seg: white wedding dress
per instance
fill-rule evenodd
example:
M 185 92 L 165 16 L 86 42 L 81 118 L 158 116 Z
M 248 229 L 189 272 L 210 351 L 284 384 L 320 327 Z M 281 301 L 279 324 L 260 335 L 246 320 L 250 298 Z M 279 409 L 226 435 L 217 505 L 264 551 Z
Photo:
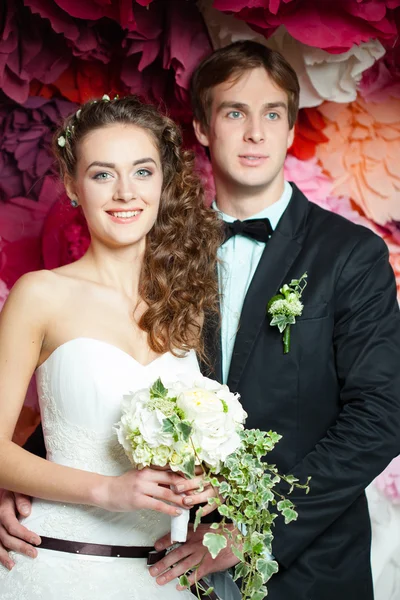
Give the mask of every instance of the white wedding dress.
M 199 370 L 195 353 L 191 352 L 181 359 L 168 352 L 144 367 L 122 350 L 106 342 L 88 338 L 78 338 L 62 344 L 36 371 L 42 421 L 48 460 L 67 466 L 111 476 L 119 475 L 132 468 L 112 428 L 119 421 L 122 395 L 149 386 L 160 376 L 179 378 L 180 373 Z M 43 549 L 39 548 L 36 560 L 13 552 L 15 566 L 10 572 L 0 565 L 0 600 L 176 600 L 191 600 L 195 598 L 189 590 L 176 591 L 177 580 L 160 587 L 149 574 L 145 559 L 115 558 L 80 555 Z M 73 541 L 126 546 L 152 546 L 155 541 L 170 530 L 170 517 L 154 511 L 143 510 L 126 513 L 115 513 L 91 506 L 67 504 L 34 499 L 31 516 L 23 520 L 24 525 L 39 535 Z M 227 591 L 224 600 L 230 600 L 237 590 L 229 576 L 224 574 L 222 589 L 233 590 L 233 595 Z

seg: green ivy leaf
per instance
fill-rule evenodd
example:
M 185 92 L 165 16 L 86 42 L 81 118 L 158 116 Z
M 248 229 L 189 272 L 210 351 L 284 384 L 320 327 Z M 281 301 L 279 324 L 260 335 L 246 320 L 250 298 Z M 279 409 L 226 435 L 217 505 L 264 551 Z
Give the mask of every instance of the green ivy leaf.
M 245 560 L 243 552 L 238 548 L 234 546 L 232 546 L 232 553 L 242 562 L 240 563 L 244 563 Z
M 264 600 L 266 596 L 268 593 L 267 588 L 264 586 L 262 586 L 259 590 L 251 595 L 251 600 Z
M 256 562 L 256 567 L 263 579 L 263 583 L 265 583 L 271 578 L 273 574 L 277 573 L 279 569 L 277 562 L 273 560 L 259 559 Z
M 236 581 L 236 580 L 240 578 L 244 578 L 248 575 L 250 571 L 250 567 L 247 563 L 243 562 L 242 562 L 237 565 L 236 565 L 233 579 Z
M 170 434 L 173 434 L 175 431 L 175 426 L 171 418 L 167 418 L 163 420 L 163 432 Z
M 196 511 L 195 515 L 195 519 L 193 527 L 193 528 L 195 532 L 200 523 L 202 515 L 203 515 L 203 507 L 199 507 Z
M 220 534 L 214 534 L 209 532 L 204 535 L 203 541 L 203 545 L 207 547 L 213 559 L 215 559 L 218 555 L 222 549 L 226 548 L 227 544 L 227 540 L 225 536 Z
M 180 471 L 190 479 L 194 477 L 195 475 L 195 460 L 193 455 L 191 456 L 185 460 L 185 462 L 180 465 Z
M 187 421 L 182 421 L 176 424 L 176 430 L 181 434 L 181 438 L 184 442 L 188 442 L 192 433 L 193 429 L 192 425 Z
M 157 398 L 165 398 L 167 395 L 168 391 L 164 386 L 161 380 L 161 378 L 158 378 L 153 384 L 150 389 L 150 396 L 152 399 Z
M 291 509 L 285 509 L 282 511 L 282 515 L 283 515 L 285 520 L 285 524 L 287 524 L 295 520 L 297 520 L 298 514 L 295 510 Z
M 188 588 L 190 587 L 190 583 L 188 578 L 187 575 L 183 574 L 179 579 L 179 582 L 180 586 Z

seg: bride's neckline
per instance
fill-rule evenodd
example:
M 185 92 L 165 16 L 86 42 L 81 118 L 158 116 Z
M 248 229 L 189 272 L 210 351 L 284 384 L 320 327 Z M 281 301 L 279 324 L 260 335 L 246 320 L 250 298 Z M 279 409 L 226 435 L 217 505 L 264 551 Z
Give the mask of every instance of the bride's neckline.
M 64 348 L 71 345 L 75 343 L 84 341 L 104 345 L 109 347 L 123 355 L 134 362 L 139 366 L 143 368 L 149 367 L 169 354 L 168 352 L 160 355 L 148 363 L 144 364 L 140 362 L 136 359 L 130 354 L 117 346 L 107 341 L 89 337 L 81 336 L 67 341 L 61 344 L 53 350 L 49 356 L 37 367 L 37 370 L 42 369 L 41 368 Z

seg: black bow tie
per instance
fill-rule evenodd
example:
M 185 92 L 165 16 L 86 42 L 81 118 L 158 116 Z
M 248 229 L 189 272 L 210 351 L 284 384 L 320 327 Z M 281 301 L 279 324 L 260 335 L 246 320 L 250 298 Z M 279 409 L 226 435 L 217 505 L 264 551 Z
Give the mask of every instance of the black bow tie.
M 273 232 L 272 227 L 268 218 L 263 218 L 259 219 L 250 219 L 242 221 L 237 220 L 232 223 L 224 222 L 225 238 L 224 243 L 232 237 L 239 234 L 249 237 L 257 241 L 265 243 L 268 241 Z

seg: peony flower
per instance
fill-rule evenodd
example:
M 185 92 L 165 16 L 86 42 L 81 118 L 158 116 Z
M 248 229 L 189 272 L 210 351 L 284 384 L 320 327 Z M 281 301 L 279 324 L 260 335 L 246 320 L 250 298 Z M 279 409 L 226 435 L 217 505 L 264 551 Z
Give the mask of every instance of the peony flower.
M 386 54 L 369 69 L 364 72 L 362 79 L 359 85 L 359 90 L 361 95 L 365 101 L 370 102 L 382 103 L 391 98 L 400 98 L 400 46 L 398 43 L 395 48 L 391 48 L 387 49 Z
M 306 161 L 297 159 L 296 157 L 288 155 L 285 162 L 284 169 L 285 179 L 294 182 L 305 195 L 308 199 L 323 208 L 336 213 L 358 224 L 365 226 L 378 233 L 377 227 L 353 208 L 347 196 L 337 197 L 333 195 L 334 181 L 324 173 L 316 158 L 313 158 Z
M 164 103 L 169 106 L 172 117 L 181 120 L 190 120 L 191 116 L 188 93 L 190 78 L 194 69 L 202 58 L 212 50 L 206 30 L 196 6 L 186 2 L 183 9 L 180 0 L 171 0 L 163 5 L 150 5 L 149 11 L 139 6 L 134 7 L 137 28 L 127 34 L 123 44 L 125 55 L 121 72 L 121 79 L 131 93 L 137 93 L 143 95 L 151 101 Z
M 32 13 L 37 14 L 44 20 L 49 22 L 54 32 L 63 37 L 74 55 L 86 60 L 98 60 L 104 63 L 109 62 L 114 48 L 118 48 L 120 42 L 122 38 L 122 33 L 119 27 L 111 21 L 102 24 L 96 21 L 104 16 L 119 17 L 115 3 L 110 7 L 109 2 L 103 7 L 98 6 L 100 15 L 91 20 L 87 17 L 74 18 L 71 14 L 71 2 L 55 1 L 51 3 L 46 0 L 24 0 L 25 4 L 29 7 Z M 86 12 L 84 7 L 88 2 L 74 3 L 78 10 L 72 12 Z M 106 12 L 111 14 L 100 14 Z
M 396 504 L 400 504 L 400 456 L 392 460 L 388 466 L 374 481 L 377 488 Z
M 190 107 L 189 95 L 190 81 L 193 71 L 205 56 L 211 53 L 212 49 L 207 33 L 206 28 L 197 8 L 194 4 L 187 3 L 182 11 L 182 2 L 178 0 L 171 0 L 168 4 L 168 26 L 163 47 L 163 68 L 175 72 L 175 96 L 181 105 Z
M 134 29 L 135 25 L 135 20 L 132 8 L 133 0 L 86 0 L 83 2 L 72 2 L 69 0 L 55 0 L 55 4 L 57 5 L 59 12 L 63 11 L 66 15 L 85 21 L 96 21 L 106 17 L 114 20 L 120 24 L 125 29 Z M 146 6 L 150 4 L 152 0 L 135 0 L 142 6 Z M 33 0 L 25 0 L 25 2 Z M 40 3 L 36 0 L 36 4 Z
M 351 48 L 345 52 L 332 54 L 319 48 L 315 48 L 315 44 L 308 45 L 300 42 L 292 37 L 282 25 L 269 39 L 254 32 L 246 23 L 241 22 L 229 15 L 224 15 L 211 6 L 211 0 L 201 0 L 200 5 L 214 48 L 220 48 L 232 42 L 245 39 L 256 41 L 278 51 L 285 57 L 295 70 L 299 78 L 300 86 L 300 107 L 319 106 L 325 99 L 337 102 L 346 102 L 354 100 L 357 94 L 356 88 L 364 71 L 383 55 L 385 51 L 381 43 L 377 40 L 370 40 L 359 45 L 353 44 Z
M 367 103 L 360 98 L 355 102 L 349 104 L 325 103 L 319 109 L 328 122 L 324 132 L 330 141 L 317 146 L 317 155 L 324 169 L 334 180 L 333 192 L 338 195 L 348 195 L 355 201 L 365 215 L 381 225 L 392 220 L 400 221 L 400 176 L 398 168 L 398 158 L 400 154 L 400 100 L 392 99 L 383 104 Z
M 240 441 L 239 429 L 243 429 L 243 424 L 247 416 L 240 403 L 238 394 L 231 393 L 226 385 L 221 385 L 210 379 L 204 377 L 196 379 L 195 386 L 181 391 L 177 398 L 177 405 L 183 412 L 186 419 L 192 422 L 193 428 L 192 439 L 199 458 L 214 468 L 219 469 L 221 461 L 223 461 L 239 447 Z
M 357 85 L 361 79 L 362 73 L 374 64 L 376 60 L 383 56 L 385 51 L 381 43 L 377 40 L 372 40 L 358 45 L 354 44 L 347 52 L 331 54 L 326 51 L 297 41 L 286 31 L 284 27 L 280 27 L 275 34 L 268 39 L 267 46 L 281 53 L 296 71 L 300 84 L 300 107 L 308 107 L 317 106 L 327 99 L 333 102 L 349 102 L 355 100 L 357 96 Z
M 288 152 L 292 155 L 301 160 L 306 160 L 312 158 L 315 154 L 317 145 L 323 142 L 327 142 L 328 138 L 324 135 L 323 130 L 326 126 L 326 122 L 320 112 L 314 108 L 304 108 L 299 111 L 297 120 L 295 126 L 295 134 L 294 141 Z
M 37 200 L 40 193 L 43 177 L 49 174 L 54 174 L 57 168 L 51 152 L 51 142 L 53 129 L 69 114 L 77 110 L 75 105 L 63 100 L 55 99 L 50 101 L 42 98 L 31 97 L 23 106 L 0 104 L 0 168 L 3 175 L 0 182 L 0 200 L 7 201 L 12 197 L 20 196 Z
M 291 36 L 304 44 L 325 50 L 334 53 L 344 52 L 350 49 L 353 45 L 367 42 L 371 39 L 376 39 L 391 45 L 397 37 L 397 31 L 395 10 L 399 5 L 398 0 L 359 0 L 353 3 L 346 0 L 337 0 L 333 2 L 317 2 L 310 0 L 254 0 L 250 3 L 246 0 L 214 0 L 213 6 L 223 12 L 234 13 L 236 18 L 244 21 L 267 38 L 271 36 L 280 25 L 284 25 Z
M 105 91 L 109 92 L 111 97 L 118 95 L 122 96 L 126 95 L 126 90 L 119 79 L 119 67 L 112 62 L 106 65 L 93 61 L 84 61 L 76 59 L 71 62 L 70 67 L 64 71 L 60 77 L 51 85 L 44 85 L 37 81 L 32 82 L 30 88 L 31 95 L 52 98 L 60 95 L 74 103 L 81 104 L 91 99 L 102 97 Z
M 20 1 L 6 3 L 4 19 L 0 21 L 0 87 L 7 96 L 19 103 L 23 103 L 28 99 L 30 81 L 36 79 L 46 84 L 54 82 L 68 66 L 71 58 L 71 54 L 63 37 L 57 35 L 52 31 L 48 21 L 42 19 L 36 15 L 32 15 L 28 8 L 24 7 Z

